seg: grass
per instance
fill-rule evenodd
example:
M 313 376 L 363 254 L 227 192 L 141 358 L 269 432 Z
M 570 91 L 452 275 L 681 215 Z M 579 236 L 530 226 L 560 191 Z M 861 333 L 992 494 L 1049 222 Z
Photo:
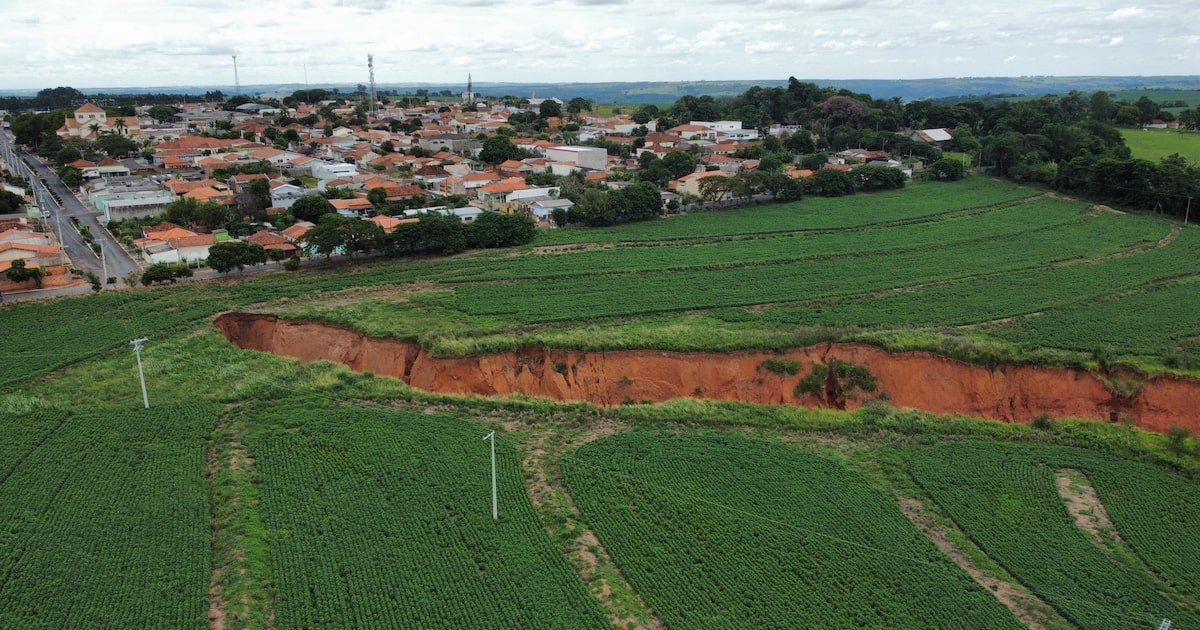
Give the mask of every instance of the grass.
M 1174 130 L 1122 129 L 1121 133 L 1135 158 L 1157 161 L 1162 158 L 1174 154 L 1178 154 L 1194 164 L 1200 163 L 1200 132 L 1194 132 Z

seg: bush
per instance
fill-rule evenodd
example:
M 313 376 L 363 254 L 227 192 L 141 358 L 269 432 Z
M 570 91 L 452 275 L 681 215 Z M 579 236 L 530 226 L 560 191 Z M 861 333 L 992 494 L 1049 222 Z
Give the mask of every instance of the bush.
M 965 168 L 962 162 L 954 159 L 945 158 L 937 161 L 931 165 L 928 172 L 931 178 L 940 181 L 955 181 L 961 179 L 965 176 Z
M 1177 454 L 1181 454 L 1187 451 L 1187 443 L 1191 434 L 1189 428 L 1177 425 L 1173 425 L 1168 430 L 1166 434 L 1168 449 Z
M 802 364 L 799 361 L 787 359 L 767 359 L 760 364 L 759 368 L 781 376 L 792 376 L 799 373 Z
M 298 257 L 292 257 L 283 262 L 283 269 L 289 271 L 296 271 L 300 269 L 300 261 Z
M 527 215 L 505 214 L 494 212 L 483 212 L 472 223 L 466 226 L 466 234 L 468 246 L 474 248 L 495 248 L 516 246 L 531 242 L 537 234 L 537 227 L 535 221 Z
M 873 376 L 865 366 L 858 365 L 835 359 L 829 366 L 822 364 L 816 364 L 810 373 L 798 382 L 793 393 L 798 397 L 806 393 L 819 394 L 823 392 L 824 384 L 828 376 L 830 367 L 834 368 L 834 373 L 843 392 L 848 393 L 858 389 L 868 392 L 874 392 L 877 388 L 877 384 Z
M 1043 413 L 1033 418 L 1031 422 L 1031 426 L 1036 429 L 1046 431 L 1052 429 L 1053 425 L 1053 419 L 1047 414 Z

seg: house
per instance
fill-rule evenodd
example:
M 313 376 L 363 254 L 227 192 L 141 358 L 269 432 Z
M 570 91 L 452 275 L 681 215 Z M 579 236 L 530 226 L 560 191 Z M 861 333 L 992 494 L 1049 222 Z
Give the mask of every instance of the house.
M 56 245 L 24 242 L 20 235 L 8 234 L 14 230 L 9 230 L 0 236 L 9 235 L 8 240 L 0 241 L 0 291 L 19 291 L 37 289 L 39 284 L 33 280 L 16 282 L 8 278 L 7 274 L 16 260 L 22 260 L 27 269 L 41 268 L 44 274 L 41 283 L 41 288 L 60 287 L 71 283 L 72 277 L 70 273 L 68 262 L 61 249 Z
M 288 183 L 275 180 L 270 183 L 270 192 L 271 202 L 273 206 L 281 208 L 289 208 L 299 199 L 305 196 L 317 194 L 317 191 L 305 188 Z
M 939 147 L 951 141 L 953 138 L 951 130 L 943 128 L 916 130 L 909 135 L 910 139 L 937 145 Z
M 456 208 L 449 208 L 442 206 L 437 206 L 405 211 L 405 216 L 411 218 L 417 217 L 421 214 L 441 214 L 445 216 L 453 216 L 458 217 L 463 223 L 471 223 L 481 214 L 487 210 L 473 206 L 468 206 Z
M 304 237 L 308 231 L 315 227 L 314 223 L 306 221 L 298 221 L 281 232 L 282 236 L 291 242 L 300 246 L 304 243 Z
M 556 210 L 560 210 L 567 211 L 575 205 L 570 199 L 561 199 L 548 198 L 534 200 L 529 206 L 529 211 L 539 223 L 546 225 L 553 225 L 551 218 L 552 213 Z
M 134 245 L 140 249 L 144 260 L 149 263 L 186 263 L 207 260 L 209 248 L 218 241 L 218 236 L 228 238 L 224 233 L 199 234 L 168 222 L 163 222 L 155 226 L 143 228 L 143 238 L 134 240 Z
M 367 220 L 379 226 L 386 233 L 390 234 L 400 225 L 419 222 L 418 218 L 405 218 L 401 219 L 386 215 L 377 215 Z
M 299 254 L 299 247 L 291 241 L 281 235 L 271 231 L 264 229 L 244 238 L 247 242 L 259 244 L 267 251 L 276 250 L 281 250 L 286 257 L 292 257 Z
M 471 136 L 457 133 L 443 133 L 421 138 L 418 142 L 419 146 L 427 151 L 437 151 L 444 147 L 452 152 L 459 152 L 473 148 L 476 142 Z
M 141 126 L 137 116 L 114 116 L 110 118 L 104 110 L 89 101 L 74 111 L 72 117 L 65 119 L 63 126 L 58 129 L 56 133 L 60 138 L 95 139 L 102 135 L 111 133 L 133 137 L 141 136 Z
M 312 176 L 320 180 L 326 181 L 346 177 L 350 177 L 358 173 L 358 169 L 354 164 L 326 162 L 318 162 L 310 165 L 310 171 Z
M 601 148 L 577 146 L 555 146 L 545 149 L 545 157 L 553 163 L 567 164 L 574 168 L 592 170 L 605 170 L 607 163 L 607 151 Z
M 333 199 L 329 200 L 329 204 L 333 207 L 334 211 L 343 216 L 354 217 L 359 217 L 366 213 L 374 211 L 374 206 L 367 198 L 355 198 L 353 199 Z
M 686 175 L 670 182 L 669 187 L 676 192 L 680 194 L 690 194 L 698 197 L 702 195 L 701 181 L 713 177 L 729 177 L 729 174 L 723 171 L 704 171 Z

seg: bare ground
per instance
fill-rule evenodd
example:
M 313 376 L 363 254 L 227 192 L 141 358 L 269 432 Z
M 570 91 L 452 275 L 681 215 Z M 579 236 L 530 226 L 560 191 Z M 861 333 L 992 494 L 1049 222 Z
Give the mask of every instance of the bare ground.
M 558 475 L 558 464 L 565 453 L 591 441 L 620 432 L 623 428 L 618 423 L 607 420 L 592 420 L 580 434 L 558 440 L 554 430 L 518 420 L 503 423 L 506 431 L 519 430 L 529 431 L 533 435 L 523 446 L 522 468 L 525 472 L 528 493 L 539 514 L 553 513 L 558 519 L 543 519 L 551 538 L 564 541 L 564 553 L 579 572 L 589 591 L 607 613 L 614 627 L 658 630 L 665 627 L 626 580 L 594 533 L 580 519 L 580 513 Z
M 1069 469 L 1062 469 L 1056 475 L 1056 484 L 1058 491 L 1077 526 L 1087 534 L 1094 544 L 1104 548 L 1113 543 L 1120 544 L 1121 539 L 1095 489 L 1080 471 Z
M 1066 623 L 1049 606 L 1026 588 L 1000 579 L 975 564 L 970 557 L 953 542 L 948 535 L 950 528 L 937 522 L 922 502 L 914 498 L 900 498 L 899 506 L 905 515 L 945 554 L 972 577 L 976 582 L 990 592 L 1020 620 L 1034 630 L 1042 630 L 1053 627 L 1063 627 Z

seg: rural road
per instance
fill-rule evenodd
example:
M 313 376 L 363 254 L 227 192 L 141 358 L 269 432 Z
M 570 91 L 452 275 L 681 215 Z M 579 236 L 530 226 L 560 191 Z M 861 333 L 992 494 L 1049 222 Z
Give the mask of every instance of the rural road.
M 107 265 L 107 275 L 120 279 L 132 272 L 141 271 L 140 267 L 100 224 L 97 212 L 89 211 L 61 181 L 52 169 L 16 145 L 8 132 L 0 132 L 0 157 L 20 175 L 29 181 L 39 208 L 50 213 L 49 226 L 57 235 L 74 267 L 94 272 L 103 278 Z M 78 219 L 80 225 L 88 225 L 96 241 L 101 243 L 105 256 L 103 264 L 77 231 L 71 226 L 70 217 Z M 63 201 L 65 208 L 60 206 L 42 183 L 42 177 Z M 22 157 L 26 158 L 33 168 L 22 161 Z

